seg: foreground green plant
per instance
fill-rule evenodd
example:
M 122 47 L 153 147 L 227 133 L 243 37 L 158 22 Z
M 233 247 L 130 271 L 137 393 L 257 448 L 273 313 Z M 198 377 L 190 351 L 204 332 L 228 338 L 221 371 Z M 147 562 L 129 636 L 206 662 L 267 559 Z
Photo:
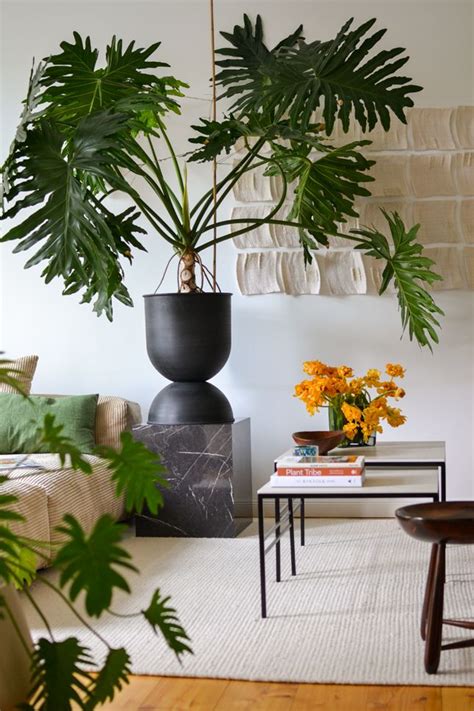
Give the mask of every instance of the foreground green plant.
M 92 666 L 91 652 L 75 637 L 57 641 L 53 630 L 28 589 L 28 585 L 35 578 L 37 556 L 50 547 L 49 543 L 29 539 L 14 533 L 10 525 L 24 518 L 13 509 L 19 498 L 1 490 L 9 477 L 0 476 L 0 618 L 7 616 L 15 623 L 1 589 L 1 584 L 12 584 L 21 588 L 41 618 L 50 638 L 39 638 L 31 653 L 26 640 L 22 642 L 31 658 L 31 698 L 20 707 L 26 710 L 68 711 L 74 707 L 90 711 L 113 697 L 127 682 L 130 671 L 130 658 L 125 647 L 112 648 L 86 617 L 79 613 L 73 604 L 80 594 L 84 595 L 86 612 L 91 617 L 99 618 L 105 613 L 118 614 L 111 608 L 114 592 L 118 590 L 130 593 L 129 583 L 124 576 L 125 571 L 139 573 L 122 543 L 127 527 L 106 515 L 100 517 L 88 535 L 74 516 L 66 513 L 63 525 L 57 528 L 61 540 L 55 546 L 55 558 L 52 565 L 60 571 L 59 584 L 53 584 L 45 575 L 36 577 L 37 583 L 45 585 L 67 605 L 82 624 L 103 643 L 107 651 L 105 662 L 94 675 L 84 671 L 84 665 Z M 97 454 L 108 462 L 111 478 L 115 483 L 117 496 L 124 495 L 126 512 L 140 511 L 145 504 L 155 515 L 164 502 L 160 488 L 166 487 L 165 470 L 158 457 L 126 432 L 121 435 L 121 451 L 98 447 Z M 188 636 L 180 624 L 169 597 L 156 588 L 146 609 L 126 615 L 140 617 L 156 631 L 162 634 L 168 646 L 179 659 L 191 650 Z M 55 423 L 53 416 L 47 415 L 38 432 L 38 443 L 57 453 L 61 462 L 86 475 L 92 474 L 94 466 L 62 433 L 62 426 Z M 0 360 L 0 381 L 11 385 L 15 379 L 8 361 Z
M 160 43 L 141 50 L 114 37 L 106 49 L 105 66 L 97 67 L 98 52 L 76 32 L 72 43 L 61 42 L 61 50 L 33 69 L 20 125 L 2 170 L 6 218 L 15 218 L 28 208 L 28 216 L 9 230 L 2 240 L 17 242 L 15 252 L 35 250 L 25 267 L 46 263 L 42 273 L 46 283 L 59 276 L 64 282 L 64 295 L 82 291 L 82 301 L 94 302 L 94 310 L 112 318 L 112 298 L 131 306 L 132 301 L 124 283 L 123 258 L 131 261 L 133 250 L 144 250 L 138 217 L 145 217 L 151 229 L 167 242 L 180 262 L 179 291 L 197 291 L 195 266 L 201 264 L 204 278 L 215 283 L 215 275 L 204 267 L 199 253 L 218 243 L 252 231 L 265 222 L 297 228 L 306 263 L 332 234 L 352 241 L 353 235 L 339 232 L 339 225 L 356 216 L 355 199 L 370 195 L 368 170 L 374 163 L 361 152 L 370 141 L 354 141 L 336 148 L 328 137 L 338 120 L 346 133 L 352 121 L 369 133 L 378 123 L 388 132 L 393 116 L 406 123 L 405 109 L 413 105 L 410 95 L 422 89 L 397 73 L 408 60 L 403 48 L 374 51 L 386 30 L 373 31 L 374 18 L 354 28 L 350 19 L 332 41 L 305 41 L 302 25 L 271 49 L 264 42 L 262 19 L 258 15 L 255 24 L 245 15 L 243 25 L 221 34 L 227 44 L 216 52 L 217 83 L 221 90 L 220 98 L 231 102 L 230 112 L 219 120 L 201 119 L 190 141 L 197 147 L 188 161 L 214 161 L 218 157 L 235 151 L 235 162 L 222 179 L 190 206 L 186 174 L 174 149 L 166 127 L 167 114 L 180 112 L 178 100 L 187 84 L 168 75 L 158 76 L 154 70 L 169 66 L 152 58 Z M 263 219 L 219 219 L 220 206 L 239 180 L 248 172 L 258 169 L 281 180 L 281 191 L 276 204 Z M 434 329 L 423 308 L 415 302 L 402 315 L 411 335 L 422 345 L 428 345 Z M 390 254 L 390 278 L 399 294 L 413 274 L 413 255 Z M 119 213 L 107 198 L 117 192 L 127 196 L 135 205 Z M 417 288 L 426 302 L 424 284 L 432 282 L 430 268 L 415 272 Z M 376 236 L 368 230 L 358 246 L 381 255 Z M 176 174 L 175 187 L 163 175 L 162 160 L 170 158 Z M 135 177 L 154 195 L 150 202 L 143 197 Z M 279 213 L 288 200 L 292 206 L 284 218 Z M 161 144 L 168 156 L 158 153 Z

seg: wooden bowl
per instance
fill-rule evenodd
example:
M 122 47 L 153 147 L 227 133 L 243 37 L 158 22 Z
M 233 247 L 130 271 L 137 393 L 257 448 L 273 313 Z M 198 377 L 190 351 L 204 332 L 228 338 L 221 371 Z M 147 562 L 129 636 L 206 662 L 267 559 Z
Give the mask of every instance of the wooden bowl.
M 324 455 L 341 443 L 345 436 L 344 431 L 303 431 L 293 433 L 292 435 L 294 442 L 298 445 L 317 445 L 319 448 L 319 454 Z

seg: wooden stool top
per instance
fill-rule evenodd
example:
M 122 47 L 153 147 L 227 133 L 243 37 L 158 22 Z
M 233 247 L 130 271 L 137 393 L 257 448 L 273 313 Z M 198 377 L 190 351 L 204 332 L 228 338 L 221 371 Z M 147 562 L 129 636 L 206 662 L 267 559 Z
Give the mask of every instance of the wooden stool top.
M 403 530 L 414 538 L 432 543 L 438 543 L 442 542 L 462 544 L 474 544 L 474 501 L 464 501 L 462 502 L 447 502 L 416 504 L 403 507 L 397 510 L 395 514 Z

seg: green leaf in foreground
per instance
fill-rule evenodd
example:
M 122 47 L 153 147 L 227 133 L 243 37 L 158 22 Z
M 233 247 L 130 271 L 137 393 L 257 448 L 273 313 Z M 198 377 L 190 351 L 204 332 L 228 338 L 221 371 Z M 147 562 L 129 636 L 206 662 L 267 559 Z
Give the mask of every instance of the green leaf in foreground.
M 8 493 L 0 493 L 0 520 L 13 520 L 20 521 L 24 520 L 23 516 L 15 511 L 7 508 L 10 504 L 14 504 L 18 502 L 18 498 L 16 495 Z M 7 476 L 0 476 L 0 486 L 10 480 Z
M 82 664 L 91 664 L 91 659 L 87 649 L 81 646 L 77 638 L 71 637 L 59 642 L 51 642 L 47 639 L 41 638 L 35 647 L 32 657 L 32 688 L 30 694 L 30 703 L 19 706 L 25 711 L 32 711 L 37 708 L 43 711 L 70 711 L 76 703 L 78 708 L 83 708 L 81 697 L 87 690 L 87 686 L 91 679 L 91 675 L 81 669 Z
M 109 462 L 109 468 L 113 473 L 111 479 L 116 482 L 116 496 L 125 495 L 125 507 L 128 512 L 135 511 L 141 511 L 145 503 L 152 514 L 156 514 L 163 503 L 163 496 L 158 486 L 165 488 L 169 485 L 162 475 L 168 470 L 161 464 L 159 455 L 150 451 L 144 444 L 135 440 L 130 432 L 122 432 L 121 437 L 121 449 L 117 451 L 111 448 L 102 447 L 97 449 L 96 453 Z
M 7 583 L 11 582 L 13 578 L 11 570 L 11 563 L 16 561 L 17 547 L 17 538 L 7 525 L 0 524 L 0 581 Z M 0 493 L 0 521 L 23 521 L 24 517 L 10 508 L 10 505 L 17 503 L 18 499 L 15 495 L 7 493 Z M 8 481 L 8 477 L 0 476 L 0 486 Z
M 17 589 L 21 589 L 30 585 L 34 580 L 36 576 L 37 564 L 37 556 L 32 549 L 22 544 L 20 540 L 15 544 L 13 544 L 15 550 L 15 554 L 8 559 L 8 565 L 14 584 Z
M 179 661 L 182 653 L 194 653 L 188 644 L 189 638 L 184 629 L 180 624 L 176 614 L 176 610 L 168 605 L 171 596 L 162 597 L 159 588 L 154 593 L 148 609 L 142 611 L 143 615 L 150 624 L 155 632 L 159 629 L 170 649 L 175 652 Z
M 128 677 L 131 671 L 130 664 L 130 658 L 124 647 L 115 649 L 110 649 L 103 666 L 94 681 L 93 685 L 89 690 L 89 697 L 84 705 L 85 711 L 92 711 L 96 706 L 104 703 L 108 700 L 112 701 L 117 691 L 121 691 L 123 685 L 128 683 Z
M 67 455 L 70 459 L 70 466 L 74 469 L 78 469 L 87 474 L 93 473 L 91 465 L 83 456 L 79 449 L 73 443 L 71 439 L 61 434 L 64 426 L 60 424 L 56 425 L 54 415 L 50 414 L 46 414 L 44 418 L 43 425 L 38 430 L 38 436 L 42 446 L 46 445 L 47 449 L 43 449 L 43 451 L 49 451 L 58 454 L 60 458 L 61 465 L 64 466 Z
M 66 537 L 67 541 L 60 549 L 55 562 L 56 567 L 61 568 L 60 584 L 62 588 L 70 581 L 69 597 L 74 602 L 81 592 L 85 592 L 85 604 L 88 615 L 97 617 L 110 606 L 115 587 L 129 593 L 131 589 L 124 577 L 118 572 L 117 567 L 135 571 L 136 569 L 129 561 L 131 556 L 124 548 L 118 545 L 127 526 L 115 523 L 111 516 L 104 515 L 98 519 L 90 535 L 86 534 L 75 517 L 68 514 L 64 518 L 65 524 L 56 529 Z
M 16 392 L 26 396 L 22 386 L 25 374 L 20 370 L 16 368 L 13 362 L 5 359 L 0 359 L 0 384 L 4 385 Z
M 393 279 L 397 295 L 402 321 L 403 330 L 408 329 L 410 340 L 416 339 L 420 346 L 428 346 L 432 351 L 432 342 L 438 344 L 439 340 L 436 328 L 441 327 L 435 315 L 444 315 L 442 309 L 436 305 L 432 297 L 422 284 L 432 285 L 435 281 L 443 280 L 441 276 L 431 270 L 434 261 L 422 255 L 423 247 L 415 241 L 420 225 L 416 225 L 407 231 L 397 211 L 390 214 L 382 210 L 390 229 L 393 245 L 393 249 L 384 235 L 374 228 L 351 230 L 351 234 L 358 235 L 355 239 L 358 243 L 357 248 L 365 250 L 368 255 L 378 259 L 383 259 L 387 262 L 382 275 L 382 283 L 378 293 L 383 294 Z

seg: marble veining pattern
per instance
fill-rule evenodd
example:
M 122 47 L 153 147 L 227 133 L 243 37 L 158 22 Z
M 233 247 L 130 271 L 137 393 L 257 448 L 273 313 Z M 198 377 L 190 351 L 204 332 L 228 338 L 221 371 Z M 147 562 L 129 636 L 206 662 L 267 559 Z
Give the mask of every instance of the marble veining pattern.
M 137 518 L 137 535 L 227 537 L 236 535 L 251 519 L 250 425 L 248 419 L 241 419 L 232 424 L 202 425 L 178 425 L 144 424 L 133 428 L 134 437 L 159 454 L 168 471 L 169 488 L 163 492 L 165 505 L 156 518 L 147 511 Z M 236 482 L 239 494 L 236 498 Z

